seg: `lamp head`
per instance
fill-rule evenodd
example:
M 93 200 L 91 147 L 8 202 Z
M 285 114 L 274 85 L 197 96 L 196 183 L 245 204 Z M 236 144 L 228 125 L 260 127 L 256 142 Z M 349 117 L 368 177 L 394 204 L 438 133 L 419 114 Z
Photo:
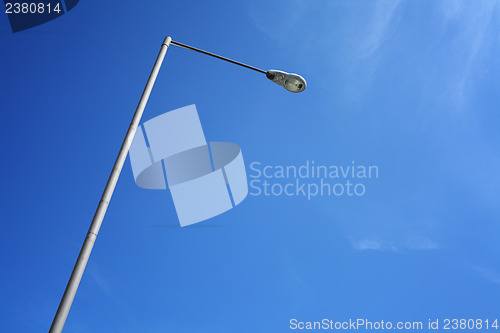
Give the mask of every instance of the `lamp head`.
M 297 74 L 289 73 L 277 70 L 269 70 L 266 74 L 267 78 L 276 83 L 282 86 L 289 91 L 294 93 L 298 93 L 304 91 L 306 87 L 306 83 L 305 79 L 301 76 Z

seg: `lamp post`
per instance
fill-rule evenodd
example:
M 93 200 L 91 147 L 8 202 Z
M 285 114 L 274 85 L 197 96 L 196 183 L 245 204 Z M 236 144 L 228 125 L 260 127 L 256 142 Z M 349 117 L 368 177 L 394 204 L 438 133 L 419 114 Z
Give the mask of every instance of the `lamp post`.
M 252 66 L 174 41 L 172 41 L 171 37 L 167 36 L 163 42 L 159 53 L 147 82 L 116 160 L 97 208 L 88 232 L 74 267 L 60 303 L 50 329 L 48 333 L 61 333 L 80 282 L 98 233 L 126 158 L 154 84 L 162 63 L 168 48 L 171 44 L 211 56 L 246 68 L 265 74 L 267 78 L 280 85 L 292 92 L 297 93 L 303 91 L 306 87 L 306 81 L 300 75 L 274 70 L 265 71 Z

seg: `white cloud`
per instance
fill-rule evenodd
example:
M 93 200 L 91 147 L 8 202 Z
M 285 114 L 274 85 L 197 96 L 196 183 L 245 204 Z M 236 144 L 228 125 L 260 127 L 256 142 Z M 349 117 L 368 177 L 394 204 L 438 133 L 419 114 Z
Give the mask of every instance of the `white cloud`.
M 441 12 L 443 20 L 443 34 L 439 39 L 448 39 L 451 31 L 451 38 L 447 43 L 447 47 L 454 52 L 450 52 L 450 63 L 456 64 L 452 72 L 445 74 L 446 82 L 451 82 L 455 84 L 448 86 L 450 97 L 456 101 L 457 106 L 462 105 L 465 100 L 467 89 L 475 83 L 473 81 L 475 69 L 480 66 L 485 56 L 491 55 L 492 46 L 496 45 L 496 29 L 492 23 L 497 19 L 500 12 L 500 8 L 497 1 L 486 0 L 484 1 L 477 1 L 469 3 L 461 1 L 442 1 Z
M 405 244 L 406 248 L 414 250 L 435 250 L 440 248 L 438 244 L 434 241 L 426 237 L 416 237 L 406 240 Z
M 352 245 L 355 250 L 362 251 L 370 250 L 379 251 L 391 251 L 395 252 L 399 249 L 397 247 L 389 243 L 374 239 L 363 239 L 361 240 L 354 241 L 353 240 Z
M 397 252 L 405 250 L 434 250 L 439 249 L 439 245 L 435 242 L 425 237 L 414 237 L 410 238 L 397 241 L 385 241 L 374 238 L 365 238 L 360 240 L 356 240 L 352 241 L 352 246 L 355 250 L 360 251 L 382 251 Z
M 490 268 L 484 267 L 474 267 L 474 270 L 482 277 L 487 280 L 496 284 L 500 284 L 500 273 Z
M 92 269 L 88 269 L 88 274 L 89 276 L 98 287 L 105 293 L 109 295 L 112 295 L 111 286 L 112 284 L 110 279 L 103 274 L 102 273 L 100 269 L 93 265 Z
M 390 27 L 401 1 L 387 0 L 380 0 L 375 2 L 375 9 L 370 21 L 368 32 L 364 38 L 360 41 L 360 53 L 359 58 L 371 57 L 380 47 L 388 37 L 391 31 Z

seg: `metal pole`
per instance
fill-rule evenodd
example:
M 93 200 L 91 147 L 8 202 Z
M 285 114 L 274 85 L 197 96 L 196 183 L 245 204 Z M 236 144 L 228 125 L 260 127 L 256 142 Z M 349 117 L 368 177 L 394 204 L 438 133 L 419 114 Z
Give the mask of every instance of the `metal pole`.
M 163 43 L 148 80 L 122 145 L 105 188 L 84 242 L 62 298 L 50 329 L 48 333 L 61 333 L 76 293 L 98 233 L 119 177 L 119 176 L 143 113 L 160 68 L 171 41 L 171 37 L 166 37 Z

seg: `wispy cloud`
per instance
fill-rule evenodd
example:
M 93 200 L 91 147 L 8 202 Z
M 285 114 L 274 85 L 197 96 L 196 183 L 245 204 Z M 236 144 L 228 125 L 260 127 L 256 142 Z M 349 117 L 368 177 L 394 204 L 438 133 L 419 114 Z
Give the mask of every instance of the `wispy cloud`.
M 375 2 L 375 9 L 372 16 L 370 18 L 370 22 L 368 32 L 360 43 L 360 49 L 359 58 L 364 58 L 372 56 L 381 46 L 391 33 L 391 25 L 394 21 L 394 17 L 401 2 L 400 0 L 395 1 L 393 0 L 380 0 Z
M 93 268 L 88 270 L 88 274 L 89 276 L 96 285 L 105 293 L 110 296 L 112 296 L 111 284 L 110 279 L 106 277 L 102 274 L 101 270 L 94 266 Z
M 450 93 L 459 106 L 465 101 L 465 96 L 467 88 L 473 83 L 472 76 L 475 68 L 480 67 L 482 61 L 485 55 L 489 55 L 492 47 L 498 43 L 496 31 L 498 29 L 493 25 L 494 19 L 500 15 L 500 8 L 498 1 L 490 0 L 469 3 L 461 1 L 443 1 L 441 7 L 443 34 L 439 39 L 450 38 L 449 33 L 453 31 L 451 39 L 448 42 L 448 48 L 454 51 L 450 55 L 450 63 L 457 65 L 452 68 L 453 72 L 448 73 L 446 77 L 448 82 L 453 82 Z
M 374 239 L 363 239 L 361 240 L 357 240 L 352 242 L 352 245 L 355 250 L 362 251 L 370 250 L 381 251 L 397 251 L 396 247 L 392 245 L 382 241 Z
M 283 0 L 261 3 L 249 3 L 248 16 L 257 29 L 268 39 L 283 46 L 280 51 L 290 50 L 287 56 L 301 64 L 302 68 L 310 72 L 309 77 L 321 85 L 323 89 L 336 91 L 337 87 L 333 87 L 330 77 L 343 77 L 345 83 L 357 99 L 357 92 L 364 90 L 372 84 L 385 52 L 381 52 L 397 30 L 399 19 L 404 11 L 402 7 L 403 2 L 399 0 L 375 0 L 364 3 L 327 1 L 323 2 L 300 0 Z M 321 64 L 322 71 L 316 71 L 318 64 Z M 321 74 L 314 77 L 317 72 Z
M 474 269 L 481 277 L 489 281 L 500 285 L 500 273 L 490 268 L 484 267 L 479 267 L 477 265 Z
M 408 249 L 417 250 L 436 250 L 440 248 L 440 247 L 437 242 L 434 241 L 426 237 L 416 237 L 414 238 L 408 239 L 404 244 Z
M 428 238 L 424 237 L 420 237 L 416 238 L 412 238 L 399 241 L 385 241 L 374 238 L 366 238 L 359 240 L 352 240 L 352 246 L 355 250 L 360 251 L 381 251 L 398 252 L 406 250 L 434 250 L 439 249 L 439 245 L 434 241 Z
M 291 42 L 293 38 L 294 32 L 300 32 L 299 26 L 307 14 L 308 3 L 300 0 L 288 0 L 286 1 L 278 1 L 268 2 L 263 4 L 259 3 L 252 3 L 252 5 L 248 10 L 248 14 L 253 23 L 256 27 L 259 30 L 269 38 L 273 40 L 285 43 Z

